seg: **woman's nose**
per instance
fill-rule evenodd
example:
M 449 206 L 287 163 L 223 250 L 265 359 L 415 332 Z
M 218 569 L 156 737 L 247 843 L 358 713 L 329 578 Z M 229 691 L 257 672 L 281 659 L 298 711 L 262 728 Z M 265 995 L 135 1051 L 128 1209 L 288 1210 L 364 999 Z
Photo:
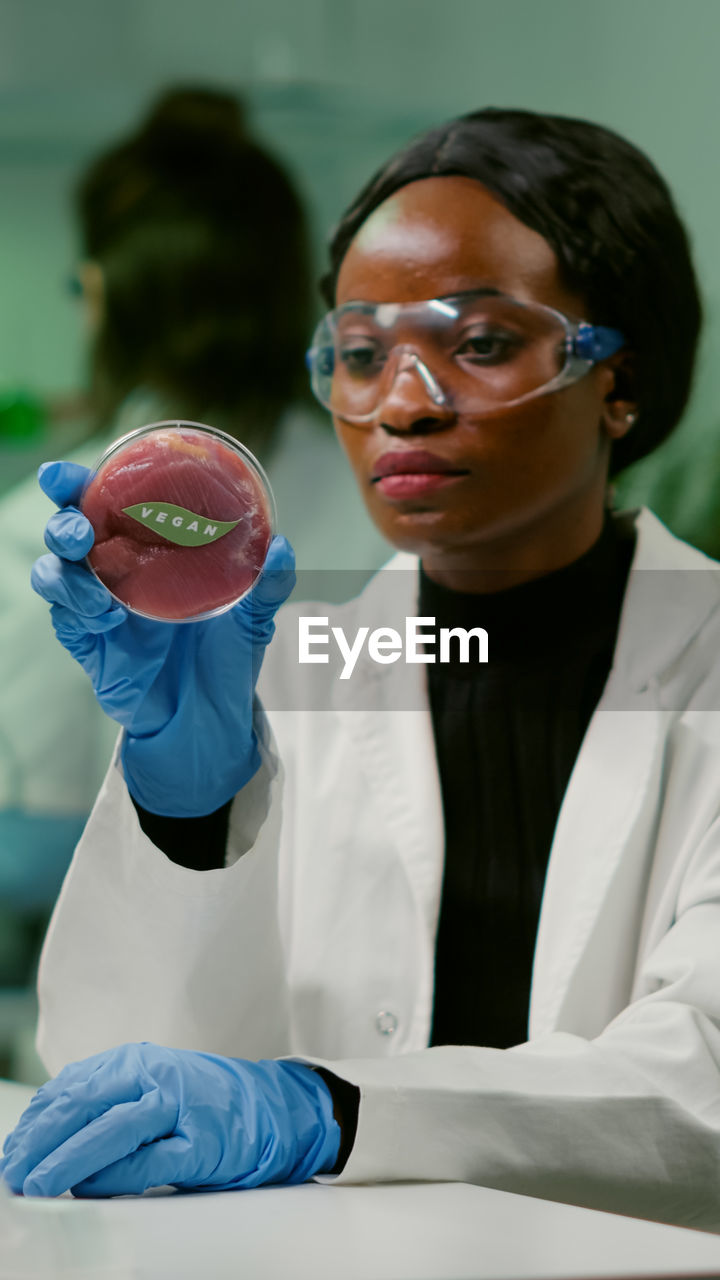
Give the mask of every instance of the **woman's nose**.
M 456 417 L 442 389 L 428 368 L 413 352 L 402 357 L 394 373 L 393 379 L 387 393 L 378 408 L 377 421 L 388 433 L 405 432 L 428 433 L 445 429 Z

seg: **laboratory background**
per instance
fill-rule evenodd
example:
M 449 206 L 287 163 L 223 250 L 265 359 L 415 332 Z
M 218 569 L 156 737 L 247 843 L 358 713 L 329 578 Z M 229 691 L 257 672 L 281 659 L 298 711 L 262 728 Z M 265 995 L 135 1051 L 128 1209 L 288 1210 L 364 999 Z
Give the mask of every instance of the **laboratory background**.
M 616 129 L 647 152 L 669 182 L 692 238 L 706 313 L 704 342 L 692 401 L 682 426 L 666 445 L 617 481 L 618 502 L 650 504 L 673 531 L 714 555 L 720 555 L 720 166 L 718 159 L 720 4 L 712 0 L 443 0 L 122 0 L 0 0 L 0 505 L 45 461 L 82 445 L 89 432 L 83 401 L 88 378 L 86 318 L 72 287 L 79 251 L 70 197 L 78 175 L 97 153 L 131 130 L 154 97 L 171 86 L 220 88 L 242 96 L 253 133 L 291 173 L 307 209 L 315 274 L 322 270 L 324 240 L 349 199 L 391 151 L 425 128 L 464 111 L 495 104 L 580 116 Z M 24 837 L 22 805 L 7 768 L 0 824 L 0 1075 L 38 1084 L 45 1076 L 33 1050 L 34 972 L 43 931 L 63 874 L 62 852 L 44 863 L 37 840 Z M 7 622 L 12 605 L 3 586 L 3 553 L 0 548 L 0 687 L 32 679 Z M 0 762 L 12 712 L 0 693 Z M 328 466 L 344 472 L 345 463 L 328 432 Z M 42 526 L 21 531 L 42 552 Z

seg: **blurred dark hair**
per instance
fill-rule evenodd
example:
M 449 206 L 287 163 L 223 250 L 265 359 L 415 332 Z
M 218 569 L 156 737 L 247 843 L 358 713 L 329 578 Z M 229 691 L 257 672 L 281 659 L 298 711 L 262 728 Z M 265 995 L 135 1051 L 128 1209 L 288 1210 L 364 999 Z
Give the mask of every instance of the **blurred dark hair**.
M 139 386 L 158 391 L 176 412 L 192 418 L 213 410 L 243 425 L 243 435 L 259 434 L 266 446 L 283 408 L 305 389 L 304 352 L 310 320 L 310 267 L 304 211 L 294 185 L 277 161 L 247 135 L 242 105 L 228 93 L 198 88 L 176 88 L 162 94 L 135 132 L 95 160 L 81 178 L 75 194 L 84 254 L 101 265 L 104 279 L 104 313 L 93 351 L 93 392 L 99 422 L 107 424 L 126 395 Z
M 321 286 L 332 307 L 338 271 L 351 240 L 372 211 L 400 187 L 429 176 L 462 175 L 478 180 L 519 220 L 542 235 L 556 253 L 563 283 L 585 299 L 589 320 L 621 329 L 632 354 L 632 386 L 617 389 L 638 401 L 639 419 L 625 437 L 614 444 L 610 468 L 614 474 L 654 450 L 676 426 L 689 396 L 701 320 L 701 304 L 686 233 L 666 183 L 643 153 L 612 131 L 586 121 L 525 111 L 490 108 L 463 116 L 412 141 L 379 170 L 342 217 L 330 244 L 331 267 Z

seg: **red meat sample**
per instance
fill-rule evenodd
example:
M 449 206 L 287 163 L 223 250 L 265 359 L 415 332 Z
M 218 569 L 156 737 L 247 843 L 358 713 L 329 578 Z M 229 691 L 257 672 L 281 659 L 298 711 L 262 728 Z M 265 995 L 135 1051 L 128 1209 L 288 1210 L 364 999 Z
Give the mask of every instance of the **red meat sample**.
M 139 613 L 166 620 L 188 619 L 217 610 L 237 600 L 249 589 L 262 568 L 272 535 L 272 519 L 268 498 L 260 478 L 243 457 L 219 439 L 193 428 L 157 428 L 122 447 L 102 464 L 85 491 L 80 506 L 95 531 L 95 543 L 88 556 L 89 565 L 117 599 Z M 171 504 L 213 522 L 238 521 L 235 527 L 213 541 L 201 546 L 180 546 L 164 537 L 161 527 L 148 528 L 122 509 L 142 504 L 148 507 Z

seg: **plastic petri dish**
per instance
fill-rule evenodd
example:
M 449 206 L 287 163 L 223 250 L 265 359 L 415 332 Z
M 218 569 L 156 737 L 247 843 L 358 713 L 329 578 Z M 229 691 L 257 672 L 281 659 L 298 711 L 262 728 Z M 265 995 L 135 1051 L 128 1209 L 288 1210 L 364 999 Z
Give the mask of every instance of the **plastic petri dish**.
M 208 425 L 175 419 L 147 425 L 115 441 L 100 458 L 85 487 L 79 505 L 95 531 L 95 542 L 87 557 L 88 566 L 118 601 L 135 614 L 161 621 L 188 622 L 214 617 L 232 607 L 249 591 L 261 571 L 276 525 L 275 503 L 266 473 L 251 452 L 230 435 Z

